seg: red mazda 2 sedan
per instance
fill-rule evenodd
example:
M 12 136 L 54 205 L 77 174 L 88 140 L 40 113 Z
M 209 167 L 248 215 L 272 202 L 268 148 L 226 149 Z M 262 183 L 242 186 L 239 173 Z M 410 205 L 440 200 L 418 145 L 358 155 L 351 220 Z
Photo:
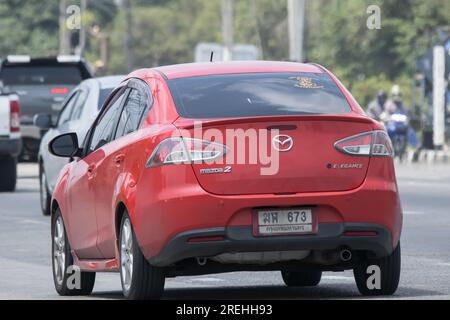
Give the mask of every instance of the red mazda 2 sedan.
M 391 143 L 381 124 L 368 118 L 352 96 L 331 73 L 319 65 L 278 62 L 233 62 L 178 65 L 134 71 L 110 96 L 83 143 L 79 144 L 75 133 L 58 136 L 48 145 L 52 154 L 73 159 L 61 172 L 52 200 L 52 263 L 56 291 L 62 295 L 91 294 L 97 272 L 120 272 L 124 296 L 131 299 L 160 298 L 167 277 L 238 271 L 280 271 L 286 286 L 314 286 L 319 284 L 323 271 L 353 270 L 358 290 L 365 295 L 391 295 L 397 290 L 400 274 L 400 241 L 402 214 L 394 169 Z

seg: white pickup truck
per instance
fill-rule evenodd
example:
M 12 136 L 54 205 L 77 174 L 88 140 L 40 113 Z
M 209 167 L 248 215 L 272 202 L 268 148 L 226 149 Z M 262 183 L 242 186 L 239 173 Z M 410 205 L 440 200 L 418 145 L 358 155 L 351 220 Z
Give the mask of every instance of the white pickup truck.
M 17 158 L 20 153 L 22 146 L 20 128 L 20 108 L 18 95 L 12 94 L 4 94 L 0 92 L 0 192 L 9 192 L 15 190 L 17 173 Z

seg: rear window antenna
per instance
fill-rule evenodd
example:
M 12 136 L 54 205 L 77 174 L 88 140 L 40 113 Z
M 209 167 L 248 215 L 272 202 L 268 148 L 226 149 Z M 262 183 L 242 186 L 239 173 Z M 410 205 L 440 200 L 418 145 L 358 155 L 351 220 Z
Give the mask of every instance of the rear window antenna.
M 210 60 L 211 64 L 213 61 L 214 55 L 214 51 L 211 51 Z

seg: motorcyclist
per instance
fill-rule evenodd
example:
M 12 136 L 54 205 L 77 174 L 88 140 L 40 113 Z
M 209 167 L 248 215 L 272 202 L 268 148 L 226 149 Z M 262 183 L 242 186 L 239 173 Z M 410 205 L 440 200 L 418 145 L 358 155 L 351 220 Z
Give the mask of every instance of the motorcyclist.
M 385 91 L 383 90 L 379 90 L 377 94 L 376 99 L 370 102 L 367 109 L 368 115 L 372 118 L 378 121 L 382 120 L 381 119 L 381 114 L 384 112 L 385 106 L 387 99 L 387 95 Z
M 400 88 L 398 85 L 394 85 L 391 90 L 391 99 L 387 101 L 385 105 L 385 109 L 384 109 L 388 116 L 389 115 L 396 114 L 400 114 L 407 115 L 406 109 L 403 102 L 402 95 Z
M 388 100 L 385 105 L 385 109 L 384 113 L 379 117 L 386 123 L 390 120 L 393 115 L 403 115 L 407 117 L 407 121 L 406 123 L 408 127 L 406 135 L 407 135 L 407 139 L 409 143 L 412 147 L 417 148 L 419 144 L 419 141 L 416 133 L 412 127 L 410 126 L 409 121 L 410 115 L 405 106 L 402 98 L 402 94 L 399 85 L 394 85 L 391 90 L 391 99 Z M 391 139 L 392 137 L 390 133 Z

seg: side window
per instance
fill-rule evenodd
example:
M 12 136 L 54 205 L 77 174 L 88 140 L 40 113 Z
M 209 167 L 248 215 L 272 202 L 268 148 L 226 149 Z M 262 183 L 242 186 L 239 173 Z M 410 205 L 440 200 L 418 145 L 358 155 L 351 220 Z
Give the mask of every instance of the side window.
M 120 117 L 116 135 L 116 137 L 124 136 L 137 130 L 140 123 L 140 120 L 143 110 L 141 102 L 141 97 L 137 89 L 131 89 L 131 90 Z
M 139 127 L 144 117 L 148 114 L 149 110 L 149 101 L 148 94 L 143 86 L 141 89 L 141 85 L 137 86 L 133 86 L 132 88 L 122 111 L 119 121 L 116 133 L 116 138 L 124 136 L 136 131 Z
M 76 101 L 75 105 L 74 105 L 72 114 L 70 118 L 70 120 L 76 120 L 80 119 L 81 115 L 85 105 L 85 103 L 89 93 L 86 89 L 82 89 L 84 90 L 80 90 L 80 92 Z
M 74 106 L 76 101 L 79 94 L 79 91 L 77 91 L 68 99 L 60 114 L 59 115 L 58 119 L 57 126 L 60 126 L 70 120 L 73 109 Z
M 100 148 L 104 145 L 112 141 L 117 122 L 118 114 L 120 111 L 125 97 L 128 90 L 124 89 L 119 91 L 113 99 L 109 103 L 107 107 L 106 105 L 105 111 L 98 120 L 91 139 L 88 152 L 94 151 Z

